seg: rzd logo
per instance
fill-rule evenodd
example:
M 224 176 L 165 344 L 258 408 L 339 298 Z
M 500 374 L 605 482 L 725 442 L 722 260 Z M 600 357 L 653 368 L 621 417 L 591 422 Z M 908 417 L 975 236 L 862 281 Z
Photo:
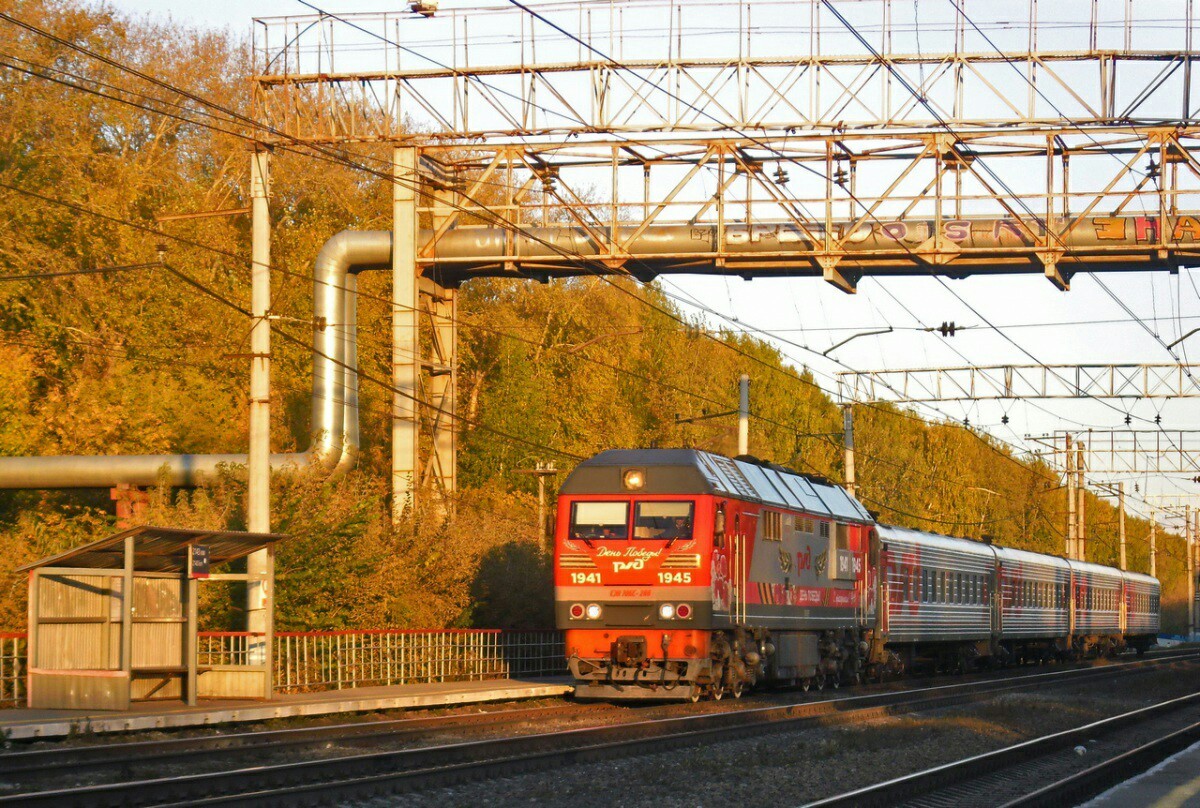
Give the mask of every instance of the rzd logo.
M 613 561 L 613 572 L 619 572 L 629 570 L 640 570 L 644 569 L 645 563 L 645 558 L 638 558 L 627 561 Z

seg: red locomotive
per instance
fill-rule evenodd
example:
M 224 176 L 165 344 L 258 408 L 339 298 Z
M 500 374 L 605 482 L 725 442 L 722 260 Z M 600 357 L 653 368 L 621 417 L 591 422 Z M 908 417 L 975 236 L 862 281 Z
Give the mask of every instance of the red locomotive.
M 609 450 L 578 465 L 561 488 L 556 531 L 555 574 L 556 620 L 563 630 L 577 698 L 689 699 L 735 697 L 764 680 L 820 687 L 850 683 L 923 664 L 958 670 L 982 664 L 1148 648 L 1158 631 L 1159 587 L 1156 579 L 1110 568 L 880 524 L 851 496 L 828 481 L 746 457 L 733 459 L 700 450 Z

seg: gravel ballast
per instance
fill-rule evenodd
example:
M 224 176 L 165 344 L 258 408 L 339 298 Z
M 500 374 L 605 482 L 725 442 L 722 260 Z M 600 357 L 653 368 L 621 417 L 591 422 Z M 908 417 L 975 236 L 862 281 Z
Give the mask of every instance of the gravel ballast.
M 555 805 L 653 806 L 657 808 L 689 808 L 726 805 L 749 800 L 757 804 L 797 805 L 1090 722 L 1195 691 L 1198 668 L 1190 666 L 1071 686 L 1041 687 L 1028 692 L 1000 694 L 985 702 L 913 716 L 898 716 L 862 724 L 804 728 L 744 739 L 521 775 L 359 803 L 371 807 L 393 805 L 401 798 L 406 806 L 469 806 L 483 808 L 524 804 Z M 1083 765 L 1088 752 L 1069 765 Z

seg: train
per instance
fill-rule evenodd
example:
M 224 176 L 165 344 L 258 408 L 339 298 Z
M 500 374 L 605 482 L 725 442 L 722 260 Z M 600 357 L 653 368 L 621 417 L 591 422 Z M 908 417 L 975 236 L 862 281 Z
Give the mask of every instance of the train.
M 822 688 L 882 679 L 920 670 L 963 672 L 974 669 L 1148 650 L 1160 628 L 1160 584 L 1154 577 L 1080 561 L 880 523 L 853 495 L 830 481 L 748 456 L 731 457 L 696 449 L 608 450 L 578 464 L 559 491 L 554 544 L 555 620 L 562 632 L 577 700 L 695 700 L 738 696 L 763 684 Z

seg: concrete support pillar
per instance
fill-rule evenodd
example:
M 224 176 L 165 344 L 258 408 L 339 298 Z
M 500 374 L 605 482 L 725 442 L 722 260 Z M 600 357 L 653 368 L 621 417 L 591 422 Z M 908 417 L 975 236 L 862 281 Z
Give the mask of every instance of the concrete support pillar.
M 252 253 L 251 284 L 252 324 L 250 337 L 251 355 L 247 511 L 247 529 L 252 532 L 270 532 L 270 323 L 271 293 L 270 280 L 269 159 L 267 151 L 257 150 L 251 155 L 251 177 Z M 269 621 L 266 610 L 269 600 L 271 569 L 267 551 L 258 551 L 248 556 L 247 613 L 247 631 L 265 633 Z
M 429 428 L 429 457 L 421 468 L 419 484 L 423 490 L 430 484 L 439 495 L 443 516 L 453 514 L 457 479 L 456 465 L 457 439 L 457 289 L 439 282 L 440 278 L 419 277 L 421 320 L 429 329 L 426 339 L 422 340 L 425 398 L 428 404 L 425 422 Z M 458 179 L 435 160 L 422 158 L 420 167 L 423 179 L 420 199 L 430 208 L 432 228 L 436 235 L 452 231 L 457 221 L 460 204 Z M 436 252 L 436 239 L 421 252 L 425 257 Z
M 392 429 L 392 517 L 398 522 L 407 511 L 415 508 L 417 499 L 419 362 L 418 320 L 419 302 L 416 261 L 416 247 L 418 222 L 416 185 L 418 180 L 416 147 L 395 147 L 393 154 L 393 288 L 392 328 L 393 334 L 392 372 L 393 394 Z
M 1126 540 L 1125 507 L 1125 490 L 1123 482 L 1118 482 L 1118 489 L 1119 531 L 1119 568 L 1123 571 L 1127 570 Z
M 429 341 L 430 353 L 428 366 L 429 374 L 427 389 L 430 407 L 431 455 L 427 469 L 436 489 L 444 496 L 447 512 L 453 511 L 453 499 L 456 489 L 456 440 L 457 358 L 457 291 L 425 281 L 422 286 L 429 288 L 429 294 L 423 298 L 424 308 L 428 312 L 431 325 Z
M 1081 561 L 1087 561 L 1086 492 L 1084 475 L 1085 471 L 1085 444 L 1081 441 L 1076 441 L 1076 490 L 1077 500 L 1076 517 L 1077 539 L 1077 558 Z
M 1073 560 L 1077 558 L 1077 536 L 1074 455 L 1073 444 L 1070 435 L 1065 435 L 1065 466 L 1067 509 L 1066 557 Z
M 738 449 L 738 455 L 749 455 L 749 413 L 750 379 L 747 374 L 742 374 L 739 381 Z
M 1184 530 L 1185 534 L 1186 567 L 1187 585 L 1187 629 L 1189 638 L 1194 636 L 1196 629 L 1196 611 L 1195 544 L 1195 528 L 1193 524 L 1193 517 L 1190 506 L 1185 506 Z
M 1153 577 L 1157 577 L 1157 558 L 1156 535 L 1156 512 L 1151 508 L 1150 517 L 1149 550 L 1149 574 Z
M 845 488 L 851 496 L 856 496 L 855 452 L 854 447 L 853 418 L 853 405 L 849 403 L 842 404 L 843 414 L 844 471 Z

